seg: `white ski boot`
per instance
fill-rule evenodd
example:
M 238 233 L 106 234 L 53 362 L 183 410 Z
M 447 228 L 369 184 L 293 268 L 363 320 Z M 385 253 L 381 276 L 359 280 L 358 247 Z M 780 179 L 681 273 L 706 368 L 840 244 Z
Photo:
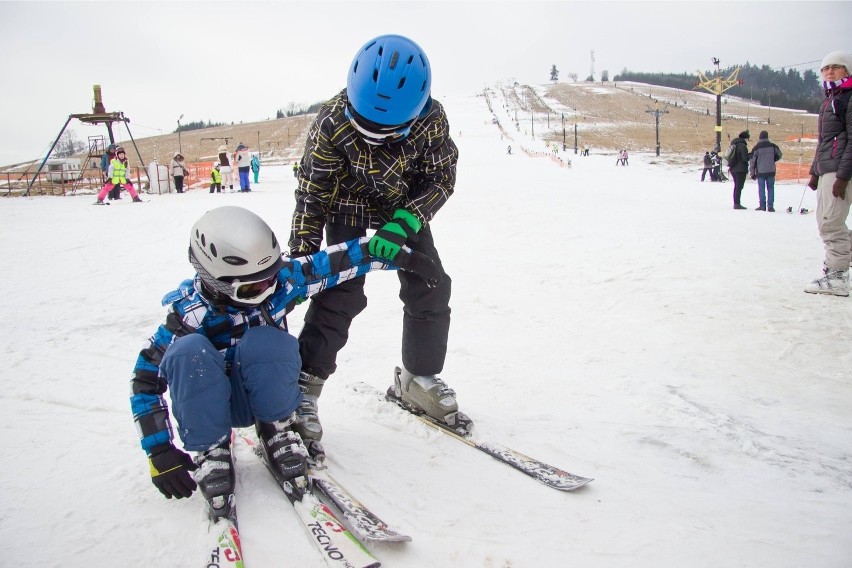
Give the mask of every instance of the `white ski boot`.
M 827 294 L 841 296 L 849 296 L 849 269 L 832 269 L 826 268 L 824 276 L 813 281 L 804 288 L 804 292 L 816 294 Z
M 434 375 L 415 375 L 401 367 L 396 367 L 394 375 L 394 385 L 388 389 L 388 397 L 402 407 L 416 414 L 423 414 L 446 426 L 463 436 L 469 435 L 472 425 L 472 420 L 465 414 L 459 411 L 455 391 L 451 388 L 441 379 Z

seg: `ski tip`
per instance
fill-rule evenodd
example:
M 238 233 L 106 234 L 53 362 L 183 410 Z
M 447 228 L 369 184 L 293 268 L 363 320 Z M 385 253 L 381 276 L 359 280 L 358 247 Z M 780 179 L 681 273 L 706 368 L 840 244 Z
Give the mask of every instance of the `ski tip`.
M 582 488 L 586 486 L 595 479 L 591 478 L 584 478 L 571 475 L 572 479 L 565 479 L 558 481 L 540 479 L 545 485 L 558 490 L 566 492 L 571 492 Z
M 213 522 L 208 533 L 211 541 L 206 560 L 208 566 L 213 565 L 223 568 L 244 568 L 239 532 L 234 521 L 226 517 L 222 517 Z

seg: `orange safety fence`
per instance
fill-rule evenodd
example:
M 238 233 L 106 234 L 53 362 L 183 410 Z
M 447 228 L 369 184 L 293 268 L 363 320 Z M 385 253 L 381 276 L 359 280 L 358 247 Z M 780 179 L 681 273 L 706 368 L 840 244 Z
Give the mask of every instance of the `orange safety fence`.
M 780 161 L 776 163 L 776 180 L 790 181 L 794 181 L 798 180 L 804 183 L 809 180 L 809 173 L 810 163 L 786 162 Z
M 214 162 L 212 161 L 205 161 L 185 164 L 189 173 L 185 180 L 185 185 L 187 189 L 192 189 L 194 185 L 200 184 L 204 188 L 209 188 L 209 184 L 211 183 L 211 172 Z

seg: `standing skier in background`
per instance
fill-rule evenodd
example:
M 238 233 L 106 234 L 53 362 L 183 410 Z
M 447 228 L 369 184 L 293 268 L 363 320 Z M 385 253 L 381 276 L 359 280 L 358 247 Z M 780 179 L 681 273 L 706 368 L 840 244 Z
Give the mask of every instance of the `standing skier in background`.
M 259 178 L 260 162 L 259 155 L 255 152 L 251 157 L 251 169 L 253 173 L 254 181 L 255 184 L 259 183 L 258 178 Z
M 231 157 L 229 154 L 225 145 L 220 145 L 218 149 L 218 159 L 220 166 L 220 172 L 222 175 L 222 188 L 227 185 L 230 192 L 234 192 L 234 177 Z
M 436 282 L 441 272 L 431 261 L 405 248 L 396 258 L 397 266 L 367 253 L 367 239 L 349 241 L 297 260 L 284 260 L 273 230 L 258 216 L 245 208 L 225 206 L 207 212 L 192 226 L 188 258 L 197 273 L 163 298 L 169 314 L 138 355 L 131 382 L 131 407 L 144 450 L 148 455 L 152 483 L 168 498 L 189 497 L 198 485 L 208 501 L 234 493 L 234 477 L 231 443 L 231 427 L 255 426 L 270 463 L 286 479 L 305 473 L 307 451 L 292 426 L 301 397 L 298 381 L 301 367 L 297 339 L 287 332 L 286 314 L 308 296 L 374 270 L 405 266 Z M 184 449 L 196 453 L 196 461 L 174 445 L 169 409 L 163 394 L 170 391 L 173 413 Z
M 115 156 L 115 151 L 116 145 L 112 143 L 109 144 L 101 158 L 100 165 L 103 176 L 103 182 L 107 184 L 109 177 L 109 166 L 111 161 Z M 120 199 L 120 187 L 112 190 L 108 193 L 108 199 L 112 200 L 116 199 Z
M 356 54 L 348 70 L 347 87 L 321 106 L 312 125 L 298 172 L 298 186 L 289 244 L 291 256 L 296 257 L 318 251 L 324 238 L 329 245 L 364 236 L 368 230 L 375 230 L 369 245 L 370 253 L 393 262 L 401 246 L 406 243 L 441 266 L 429 223 L 454 191 L 458 154 L 442 104 L 430 98 L 431 68 L 425 53 L 413 40 L 397 35 L 384 35 L 368 41 Z M 470 421 L 458 408 L 455 392 L 438 377 L 444 366 L 449 331 L 451 279 L 445 275 L 440 284 L 431 288 L 420 279 L 400 271 L 400 298 L 404 303 L 402 338 L 402 367 L 397 369 L 389 395 L 457 428 L 464 428 Z M 347 342 L 351 321 L 367 306 L 363 278 L 354 279 L 312 297 L 299 338 L 302 367 L 299 383 L 304 395 L 295 426 L 314 456 L 322 454 L 322 428 L 318 415 L 318 399 L 328 377 L 336 370 L 336 355 Z
M 768 131 L 761 131 L 759 135 L 759 142 L 753 147 L 750 157 L 749 171 L 752 179 L 757 180 L 758 188 L 759 205 L 755 210 L 774 212 L 774 189 L 776 170 L 775 162 L 781 159 L 783 153 L 778 146 L 769 141 Z
M 210 194 L 215 192 L 220 193 L 222 184 L 222 178 L 220 170 L 220 166 L 219 162 L 215 162 L 213 167 L 211 171 L 211 177 Z
M 741 203 L 741 196 L 748 171 L 749 163 L 749 153 L 746 140 L 750 139 L 750 135 L 748 131 L 742 131 L 738 137 L 733 139 L 731 143 L 735 150 L 731 158 L 728 163 L 730 172 L 732 176 L 734 184 L 733 191 L 733 209 L 738 210 L 746 209 Z
M 248 146 L 241 143 L 236 147 L 235 158 L 236 166 L 238 170 L 239 183 L 241 192 L 250 192 L 250 183 L 249 174 L 251 166 L 251 158 Z
M 132 197 L 133 202 L 142 202 L 129 179 L 128 178 L 128 162 L 124 148 L 119 146 L 115 150 L 115 156 L 109 163 L 106 183 L 98 194 L 96 204 L 102 205 L 104 197 L 116 187 L 124 187 Z
M 825 255 L 823 268 L 824 276 L 813 281 L 805 288 L 805 292 L 849 296 L 849 269 L 852 258 L 852 237 L 846 223 L 852 201 L 850 182 L 852 178 L 852 144 L 848 138 L 852 129 L 852 76 L 852 55 L 844 51 L 837 51 L 829 54 L 823 59 L 820 69 L 826 98 L 820 109 L 817 147 L 810 171 L 809 187 L 817 193 L 816 215 L 819 233 L 824 243 Z
M 184 180 L 188 173 L 185 162 L 185 158 L 180 152 L 176 152 L 171 160 L 169 168 L 171 175 L 174 181 L 174 185 L 177 193 L 183 193 Z
M 701 182 L 704 182 L 707 174 L 710 173 L 711 182 L 713 181 L 714 176 L 712 172 L 712 159 L 710 155 L 709 151 L 706 151 L 703 160 L 703 168 L 701 176 Z

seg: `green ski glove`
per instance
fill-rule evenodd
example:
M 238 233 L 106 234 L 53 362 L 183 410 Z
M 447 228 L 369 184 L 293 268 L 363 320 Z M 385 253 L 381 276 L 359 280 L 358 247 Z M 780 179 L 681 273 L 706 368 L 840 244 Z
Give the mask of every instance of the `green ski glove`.
M 378 230 L 368 243 L 368 249 L 371 255 L 390 261 L 394 259 L 408 239 L 416 240 L 416 235 L 422 227 L 422 223 L 412 214 L 404 209 L 397 209 L 392 216 L 394 220 L 385 224 L 382 228 Z

